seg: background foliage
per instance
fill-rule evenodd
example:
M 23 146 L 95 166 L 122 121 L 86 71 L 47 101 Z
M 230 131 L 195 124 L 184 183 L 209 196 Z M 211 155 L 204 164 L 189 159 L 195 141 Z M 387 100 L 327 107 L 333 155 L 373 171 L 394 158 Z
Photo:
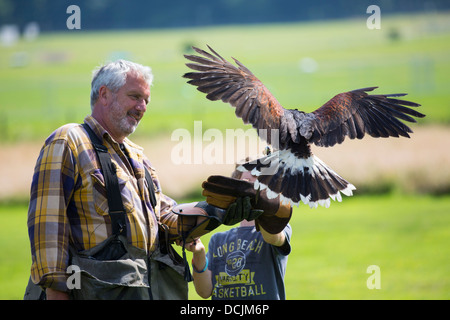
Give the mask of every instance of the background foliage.
M 436 12 L 450 9 L 450 4 L 445 0 L 412 1 L 408 0 L 366 0 L 362 1 L 346 0 L 325 0 L 319 1 L 297 0 L 198 0 L 189 2 L 182 0 L 161 1 L 133 0 L 128 1 L 114 0 L 13 0 L 0 0 L 0 25 L 10 23 L 18 24 L 22 27 L 32 21 L 39 23 L 42 29 L 46 31 L 66 30 L 66 8 L 70 5 L 77 5 L 82 9 L 82 27 L 88 30 L 113 29 L 169 28 L 178 27 L 192 27 L 231 24 L 245 24 L 291 22 L 345 18 L 358 16 L 365 13 L 368 6 L 377 5 L 381 7 L 383 14 L 430 12 Z
M 20 41 L 17 45 L 3 48 L 0 53 L 0 129 L 4 142 L 45 138 L 53 128 L 67 122 L 81 122 L 89 109 L 90 78 L 92 69 L 106 61 L 124 57 L 151 66 L 155 75 L 150 108 L 153 121 L 143 122 L 137 135 L 148 137 L 169 132 L 180 127 L 192 129 L 193 120 L 202 120 L 205 131 L 208 127 L 225 128 L 244 127 L 242 121 L 236 118 L 227 105 L 208 101 L 181 77 L 188 69 L 183 54 L 189 52 L 191 44 L 205 49 L 207 43 L 227 59 L 237 58 L 258 76 L 285 107 L 312 111 L 340 92 L 372 86 L 381 86 L 375 93 L 410 93 L 407 98 L 421 103 L 427 116 L 420 123 L 450 123 L 449 85 L 450 61 L 448 57 L 450 42 L 448 15 L 420 15 L 416 16 L 399 16 L 383 19 L 381 31 L 366 29 L 365 18 L 352 20 L 270 25 L 219 27 L 167 30 L 104 32 L 86 32 L 70 31 L 43 35 L 34 41 Z

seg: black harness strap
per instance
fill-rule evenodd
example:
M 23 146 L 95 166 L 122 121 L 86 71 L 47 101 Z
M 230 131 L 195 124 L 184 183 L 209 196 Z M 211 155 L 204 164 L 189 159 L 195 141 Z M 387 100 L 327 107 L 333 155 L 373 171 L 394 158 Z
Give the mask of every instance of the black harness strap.
M 111 219 L 112 233 L 116 235 L 122 235 L 126 237 L 126 213 L 124 209 L 115 167 L 111 160 L 108 150 L 102 143 L 92 130 L 87 124 L 83 123 L 82 126 L 84 127 L 90 138 L 99 160 L 103 173 L 107 195 L 107 199 L 109 208 L 109 214 Z
M 157 202 L 154 189 L 155 189 L 153 182 L 153 181 L 149 172 L 146 167 L 145 169 L 145 177 L 147 181 L 149 193 L 150 201 L 153 208 L 154 209 L 155 209 Z
M 82 125 L 88 134 L 99 159 L 105 181 L 105 184 L 109 209 L 109 214 L 111 218 L 112 230 L 113 234 L 122 235 L 126 237 L 126 213 L 124 209 L 115 167 L 108 152 L 107 147 L 105 147 L 97 136 L 87 124 L 83 123 Z M 153 181 L 147 168 L 145 168 L 145 178 L 147 181 L 150 200 L 152 207 L 155 208 L 157 203 Z

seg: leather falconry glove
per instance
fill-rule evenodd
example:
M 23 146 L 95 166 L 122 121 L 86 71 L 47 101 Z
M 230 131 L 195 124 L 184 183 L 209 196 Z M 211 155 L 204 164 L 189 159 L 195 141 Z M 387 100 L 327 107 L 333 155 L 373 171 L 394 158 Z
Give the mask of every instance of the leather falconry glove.
M 249 184 L 245 181 L 237 179 L 220 176 L 211 176 L 202 184 L 203 190 L 202 194 L 206 197 L 206 202 L 220 208 L 226 209 L 226 214 L 223 220 L 223 224 L 228 225 L 233 225 L 242 221 L 243 220 L 251 221 L 256 219 L 263 213 L 262 209 L 254 207 L 251 199 L 255 197 L 255 191 L 253 187 L 249 188 Z M 227 179 L 224 182 L 221 178 Z
M 186 258 L 185 245 L 212 231 L 222 224 L 228 225 L 232 225 L 241 221 L 244 219 L 251 220 L 256 218 L 264 212 L 261 210 L 253 210 L 250 201 L 250 197 L 238 198 L 232 204 L 228 206 L 227 210 L 209 204 L 205 201 L 177 205 L 171 211 L 178 215 L 177 231 L 182 241 L 182 248 L 183 260 L 185 263 L 185 280 L 191 282 L 192 278 Z
M 247 197 L 238 197 L 234 203 L 230 204 L 226 211 L 226 213 L 223 220 L 223 224 L 230 226 L 240 222 L 244 220 L 251 221 L 257 219 L 262 213 L 263 215 L 263 210 L 254 209 L 252 206 L 250 197 L 246 196 Z
M 211 204 L 222 208 L 226 208 L 230 206 L 230 201 L 239 198 L 249 198 L 252 208 L 258 210 L 263 210 L 263 213 L 256 218 L 255 222 L 257 230 L 261 227 L 269 233 L 274 234 L 281 232 L 286 226 L 290 220 L 292 213 L 292 207 L 288 204 L 281 203 L 279 196 L 273 199 L 267 198 L 266 189 L 261 191 L 254 189 L 254 184 L 250 182 L 223 176 L 211 176 L 201 185 L 204 189 L 203 194 L 207 197 L 206 201 Z
M 178 215 L 178 222 L 177 226 L 179 235 L 185 243 L 191 242 L 210 232 L 220 226 L 226 214 L 226 210 L 210 205 L 206 201 L 196 202 L 177 205 L 171 211 Z
M 185 276 L 185 280 L 189 282 L 193 280 L 187 260 L 185 249 L 185 245 L 197 239 L 213 230 L 222 224 L 223 219 L 226 213 L 226 211 L 208 204 L 205 200 L 197 203 L 188 203 L 175 206 L 172 210 L 172 212 L 178 215 L 177 228 L 178 233 L 182 241 L 182 252 L 185 268 L 184 272 Z

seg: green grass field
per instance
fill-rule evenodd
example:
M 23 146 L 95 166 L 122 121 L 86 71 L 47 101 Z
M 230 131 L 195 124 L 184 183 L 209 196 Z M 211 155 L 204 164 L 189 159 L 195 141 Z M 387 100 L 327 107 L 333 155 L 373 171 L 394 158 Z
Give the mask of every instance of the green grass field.
M 288 299 L 450 299 L 450 280 L 448 276 L 448 268 L 450 263 L 449 228 L 450 197 L 410 196 L 395 195 L 365 196 L 356 195 L 352 198 L 345 198 L 342 203 L 333 203 L 329 209 L 320 208 L 314 210 L 304 205 L 295 209 L 291 224 L 293 229 L 292 242 L 292 252 L 289 257 L 287 272 L 285 280 Z M 26 204 L 0 205 L 0 299 L 21 299 L 28 279 L 30 262 L 28 237 L 26 227 Z M 381 289 L 367 289 L 367 280 L 371 274 L 365 273 L 370 265 L 380 266 L 381 278 Z M 190 289 L 190 299 L 202 299 L 197 296 L 191 284 Z M 203 242 L 207 245 L 210 236 L 205 236 Z M 192 256 L 188 253 L 188 261 Z
M 31 139 L 40 140 L 48 135 L 52 129 L 67 122 L 80 122 L 89 111 L 89 98 L 91 70 L 105 61 L 123 57 L 152 66 L 155 76 L 150 107 L 151 121 L 142 122 L 139 134 L 147 137 L 182 127 L 192 129 L 193 120 L 202 120 L 204 129 L 243 127 L 242 121 L 236 118 L 226 104 L 208 101 L 181 77 L 187 70 L 183 56 L 192 44 L 204 48 L 209 44 L 227 59 L 236 57 L 259 77 L 285 107 L 312 111 L 340 92 L 371 86 L 380 86 L 378 93 L 407 92 L 409 99 L 421 103 L 427 116 L 421 123 L 450 123 L 450 58 L 450 29 L 448 25 L 449 14 L 383 17 L 382 29 L 370 31 L 366 26 L 366 16 L 351 20 L 289 24 L 217 27 L 167 30 L 108 32 L 70 31 L 43 35 L 34 42 L 22 41 L 14 47 L 0 48 L 0 131 L 4 142 Z M 305 58 L 313 58 L 317 67 L 311 74 L 301 68 Z

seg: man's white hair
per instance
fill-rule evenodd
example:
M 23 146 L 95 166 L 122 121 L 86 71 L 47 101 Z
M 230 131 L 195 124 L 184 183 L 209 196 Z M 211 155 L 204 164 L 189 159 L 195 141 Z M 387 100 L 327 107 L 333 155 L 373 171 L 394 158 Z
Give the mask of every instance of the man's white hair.
M 148 86 L 151 86 L 153 81 L 153 75 L 150 67 L 129 61 L 121 59 L 99 67 L 94 70 L 91 85 L 91 93 L 90 97 L 92 109 L 99 97 L 99 89 L 104 85 L 113 92 L 115 93 L 125 84 L 127 75 L 129 73 L 133 73 L 139 75 L 147 82 Z

